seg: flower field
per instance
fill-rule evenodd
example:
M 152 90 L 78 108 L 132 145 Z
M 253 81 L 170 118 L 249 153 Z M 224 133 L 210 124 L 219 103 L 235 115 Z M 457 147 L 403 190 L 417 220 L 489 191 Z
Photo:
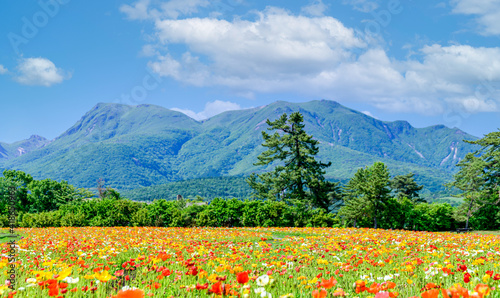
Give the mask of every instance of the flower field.
M 86 227 L 82 228 L 60 228 L 18 229 L 25 237 L 17 242 L 18 248 L 15 263 L 16 279 L 10 290 L 8 282 L 0 287 L 1 296 L 26 297 L 208 297 L 213 296 L 236 297 L 424 297 L 500 297 L 500 236 L 490 235 L 418 232 L 363 229 L 297 228 L 135 228 L 128 227 L 111 228 Z M 12 264 L 8 260 L 9 245 L 3 242 L 1 262 L 2 282 L 7 279 Z

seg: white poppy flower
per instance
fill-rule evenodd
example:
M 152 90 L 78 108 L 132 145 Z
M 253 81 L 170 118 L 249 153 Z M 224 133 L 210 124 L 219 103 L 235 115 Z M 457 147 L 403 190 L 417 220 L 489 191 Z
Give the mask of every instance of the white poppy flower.
M 264 275 L 263 275 L 257 278 L 256 281 L 257 285 L 262 287 L 267 285 L 268 284 L 270 280 L 268 275 L 266 274 Z

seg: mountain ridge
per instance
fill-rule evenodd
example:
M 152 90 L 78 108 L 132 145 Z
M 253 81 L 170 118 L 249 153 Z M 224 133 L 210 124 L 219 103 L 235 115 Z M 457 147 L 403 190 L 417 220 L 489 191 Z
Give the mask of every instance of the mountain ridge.
M 143 105 L 131 106 L 119 104 L 99 103 L 83 115 L 81 119 L 52 141 L 39 141 L 41 145 L 24 154 L 1 159 L 4 142 L 0 144 L 0 167 L 20 169 L 40 178 L 64 179 L 80 187 L 94 187 L 98 178 L 104 178 L 110 186 L 120 189 L 129 189 L 194 178 L 228 176 L 242 176 L 271 169 L 272 165 L 265 167 L 254 167 L 258 154 L 263 151 L 261 131 L 267 128 L 265 121 L 275 119 L 284 113 L 301 112 L 304 117 L 305 130 L 321 143 L 318 158 L 324 161 L 332 161 L 332 167 L 327 170 L 327 178 L 340 180 L 349 178 L 357 168 L 379 160 L 387 163 L 395 174 L 413 171 L 434 190 L 441 189 L 439 185 L 450 179 L 456 164 L 468 152 L 473 150 L 474 146 L 463 142 L 463 138 L 473 140 L 477 138 L 458 129 L 438 125 L 422 128 L 416 128 L 406 121 L 381 121 L 333 101 L 318 100 L 302 103 L 293 103 L 278 101 L 265 106 L 233 111 L 227 111 L 202 121 L 197 121 L 182 113 L 154 105 Z

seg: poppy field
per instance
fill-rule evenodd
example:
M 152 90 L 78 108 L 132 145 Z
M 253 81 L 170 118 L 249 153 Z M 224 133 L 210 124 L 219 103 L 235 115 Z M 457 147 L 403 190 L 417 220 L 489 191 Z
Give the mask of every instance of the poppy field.
M 500 297 L 500 236 L 491 235 L 418 232 L 393 230 L 318 228 L 225 228 L 83 227 L 79 228 L 35 228 L 18 230 L 25 237 L 17 241 L 15 261 L 9 263 L 10 244 L 3 243 L 0 264 L 2 275 L 1 297 L 229 297 L 406 297 Z M 15 269 L 15 281 L 10 285 L 8 279 L 12 265 Z

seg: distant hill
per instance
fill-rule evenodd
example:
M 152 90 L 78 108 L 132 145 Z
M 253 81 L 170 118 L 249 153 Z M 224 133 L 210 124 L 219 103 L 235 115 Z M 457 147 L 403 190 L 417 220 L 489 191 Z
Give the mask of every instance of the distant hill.
M 269 170 L 272 166 L 266 168 L 253 166 L 258 155 L 263 151 L 261 131 L 267 128 L 266 119 L 274 120 L 282 114 L 300 111 L 304 116 L 306 131 L 320 141 L 319 160 L 332 162 L 332 166 L 327 169 L 327 178 L 341 180 L 349 179 L 358 168 L 380 160 L 388 165 L 393 175 L 414 172 L 418 182 L 424 184 L 429 192 L 442 190 L 442 184 L 451 179 L 456 163 L 476 147 L 462 141 L 478 139 L 458 129 L 440 125 L 423 128 L 415 128 L 405 121 L 388 122 L 375 119 L 362 113 L 345 107 L 334 101 L 321 100 L 302 103 L 291 103 L 280 101 L 258 108 L 224 112 L 204 121 L 198 122 L 179 112 L 152 105 L 131 106 L 116 104 L 99 104 L 84 115 L 82 119 L 53 141 L 42 139 L 23 154 L 15 155 L 13 148 L 18 145 L 0 144 L 5 152 L 5 157 L 0 159 L 0 168 L 11 168 L 23 170 L 38 178 L 64 179 L 79 187 L 95 187 L 97 179 L 104 178 L 106 185 L 122 190 L 129 190 L 140 187 L 157 185 L 175 181 L 207 177 L 234 176 L 246 176 L 253 172 Z
M 156 199 L 162 199 L 173 200 L 177 198 L 177 195 L 181 195 L 185 198 L 193 199 L 199 196 L 205 199 L 211 200 L 215 198 L 234 198 L 243 199 L 250 198 L 252 190 L 249 186 L 244 177 L 238 177 L 233 176 L 229 177 L 200 178 L 181 181 L 177 181 L 148 187 L 144 187 L 126 191 L 120 195 L 133 200 L 144 201 L 152 201 Z
M 0 161 L 10 159 L 21 156 L 30 152 L 34 150 L 45 146 L 50 143 L 50 141 L 41 136 L 33 135 L 28 139 L 20 141 L 10 144 L 0 142 Z

